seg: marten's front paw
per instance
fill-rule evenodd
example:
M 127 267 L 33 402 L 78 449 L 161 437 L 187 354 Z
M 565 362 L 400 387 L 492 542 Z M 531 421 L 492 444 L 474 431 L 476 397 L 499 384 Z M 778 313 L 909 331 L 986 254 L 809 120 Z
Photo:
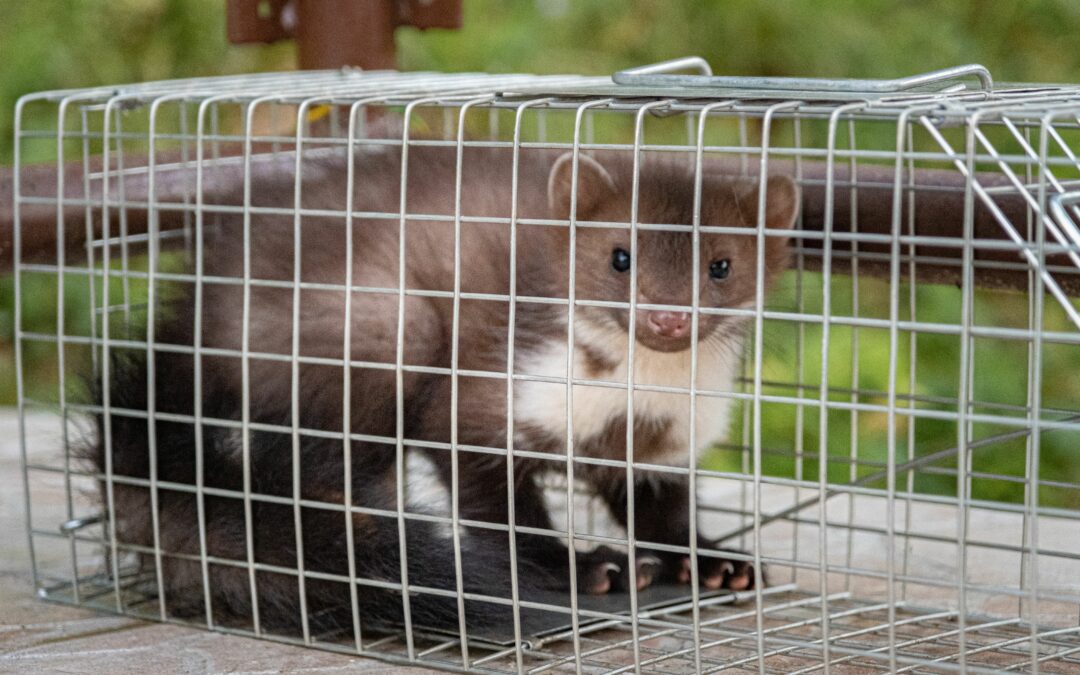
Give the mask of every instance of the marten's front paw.
M 755 583 L 754 568 L 752 562 L 744 560 L 737 560 L 698 554 L 698 577 L 702 586 L 710 590 L 727 589 L 735 591 L 751 590 Z M 681 556 L 679 560 L 679 566 L 676 572 L 676 580 L 680 583 L 687 584 L 691 583 L 691 562 L 689 556 Z M 725 551 L 714 551 L 720 553 L 725 553 Z
M 626 555 L 605 546 L 601 546 L 592 551 L 578 556 L 577 566 L 579 591 L 589 594 L 604 594 L 610 591 L 627 592 L 631 589 L 631 569 L 628 564 Z M 663 567 L 662 561 L 658 556 L 641 551 L 636 557 L 634 569 L 637 590 L 641 590 L 652 584 L 661 574 Z
M 577 559 L 578 588 L 580 592 L 596 595 L 612 592 L 629 592 L 631 585 L 631 576 L 626 554 L 601 545 L 591 552 L 578 554 Z M 751 590 L 755 585 L 754 567 L 751 561 L 731 559 L 698 553 L 698 575 L 701 586 L 710 590 L 728 589 L 734 591 Z M 691 580 L 691 566 L 689 556 L 658 554 L 646 551 L 638 551 L 634 567 L 637 590 L 642 590 L 661 578 L 688 585 Z M 726 553 L 710 549 L 710 553 Z

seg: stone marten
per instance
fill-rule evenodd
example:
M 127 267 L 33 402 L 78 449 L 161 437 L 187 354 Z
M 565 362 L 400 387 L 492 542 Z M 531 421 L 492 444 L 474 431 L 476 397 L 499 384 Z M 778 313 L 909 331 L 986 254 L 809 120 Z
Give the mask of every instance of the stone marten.
M 537 531 L 558 529 L 544 503 L 541 480 L 549 472 L 565 473 L 568 436 L 575 457 L 626 460 L 627 424 L 632 424 L 635 462 L 687 466 L 689 454 L 689 397 L 684 393 L 635 390 L 632 421 L 627 419 L 627 372 L 631 334 L 635 342 L 632 380 L 639 385 L 690 387 L 693 287 L 703 308 L 753 308 L 757 286 L 758 179 L 704 174 L 700 224 L 746 228 L 746 234 L 701 233 L 697 275 L 689 231 L 640 229 L 631 242 L 633 163 L 626 153 L 578 154 L 576 199 L 572 198 L 573 156 L 545 150 L 520 150 L 516 196 L 512 190 L 513 154 L 509 149 L 466 147 L 457 181 L 457 149 L 412 145 L 408 156 L 404 255 L 399 240 L 402 161 L 399 148 L 365 149 L 353 155 L 352 220 L 343 216 L 349 191 L 345 153 L 303 159 L 300 224 L 296 223 L 293 178 L 252 186 L 250 222 L 236 214 L 206 219 L 200 283 L 163 284 L 152 350 L 111 348 L 109 408 L 87 453 L 102 474 L 110 451 L 113 476 L 148 479 L 151 463 L 147 381 L 153 371 L 154 446 L 164 602 L 178 616 L 203 614 L 208 596 L 216 622 L 251 625 L 253 605 L 247 541 L 250 534 L 259 622 L 265 630 L 298 631 L 303 598 L 309 629 L 351 629 L 353 602 L 347 582 L 349 541 L 353 541 L 353 571 L 360 580 L 400 583 L 398 423 L 407 455 L 425 455 L 449 492 L 453 483 L 451 440 L 457 440 L 457 500 L 464 590 L 510 598 L 508 519 L 507 439 L 512 437 L 514 513 L 521 593 L 570 587 L 566 537 Z M 637 560 L 604 545 L 576 553 L 577 588 L 586 594 L 626 591 L 634 568 L 639 589 L 657 581 L 689 582 L 688 556 L 648 548 L 650 543 L 689 546 L 688 481 L 684 475 L 637 470 L 635 485 L 627 485 L 625 468 L 575 462 L 575 475 L 605 501 L 615 521 L 626 525 L 627 493 L 634 490 Z M 691 225 L 694 211 L 694 173 L 685 162 L 647 157 L 639 169 L 638 223 Z M 697 323 L 697 388 L 731 391 L 738 370 L 746 317 L 700 313 Z M 412 585 L 456 590 L 455 555 L 448 526 L 422 517 L 405 519 L 408 583 Z M 150 490 L 120 479 L 112 487 L 117 539 L 121 545 L 154 546 Z M 394 626 L 403 621 L 400 590 L 360 582 L 354 599 L 365 626 Z M 767 180 L 764 222 L 773 231 L 792 227 L 800 200 L 793 180 L 775 175 Z M 755 576 L 749 562 L 702 555 L 698 575 L 706 588 L 751 589 Z M 457 598 L 413 592 L 409 604 L 413 625 L 458 627 Z M 698 396 L 695 440 L 701 448 L 723 438 L 730 399 Z M 471 627 L 508 620 L 508 605 L 468 600 L 465 619 Z M 766 286 L 787 266 L 787 239 L 768 235 L 764 245 Z M 204 596 L 199 507 L 193 488 L 201 464 L 208 582 Z M 573 385 L 571 435 L 567 428 L 567 364 L 577 379 L 625 386 Z M 573 354 L 568 355 L 570 250 L 574 252 Z M 512 433 L 508 435 L 508 370 L 514 378 Z M 627 309 L 632 292 L 638 304 L 675 305 L 676 309 Z M 460 242 L 455 243 L 455 197 L 460 186 Z M 412 499 L 405 509 L 422 514 L 439 510 Z M 456 244 L 460 254 L 459 301 L 454 302 Z M 253 496 L 248 516 L 242 496 L 246 473 Z M 511 303 L 484 296 L 516 294 L 511 335 Z M 566 222 L 576 200 L 574 242 Z M 344 510 L 347 483 L 357 512 Z M 143 549 L 141 562 L 154 570 L 154 556 Z M 303 596 L 294 570 L 303 563 Z M 291 497 L 304 499 L 297 518 Z M 252 280 L 245 302 L 245 265 Z M 509 218 L 518 217 L 513 243 Z

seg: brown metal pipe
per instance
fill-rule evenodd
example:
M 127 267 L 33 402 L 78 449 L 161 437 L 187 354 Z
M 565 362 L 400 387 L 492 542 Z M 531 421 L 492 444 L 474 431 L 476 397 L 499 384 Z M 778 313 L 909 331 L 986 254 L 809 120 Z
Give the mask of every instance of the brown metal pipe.
M 957 172 L 920 169 L 915 172 L 914 234 L 963 241 L 964 179 Z M 894 175 L 892 167 L 863 165 L 858 168 L 856 226 L 859 234 L 890 235 L 893 227 Z M 193 204 L 195 191 L 195 168 L 171 163 L 176 157 L 159 155 L 155 178 L 159 227 L 163 231 L 183 226 L 185 197 Z M 55 261 L 57 234 L 57 205 L 43 204 L 22 207 L 22 256 L 24 261 Z M 1016 250 L 975 248 L 975 282 L 982 287 L 1028 289 L 1026 262 Z M 203 165 L 203 203 L 240 205 L 244 175 L 239 155 Z M 922 281 L 959 285 L 962 279 L 963 247 L 916 245 L 917 277 Z M 833 271 L 844 274 L 856 252 L 861 275 L 888 276 L 890 244 L 834 240 Z M 803 229 L 822 232 L 825 222 L 827 166 L 821 162 L 803 162 Z M 293 183 L 294 158 L 290 153 L 254 155 L 251 160 L 252 181 L 264 185 L 280 182 L 286 189 Z M 124 177 L 125 202 L 135 205 L 126 210 L 128 234 L 145 233 L 147 225 L 148 180 L 144 173 Z M 836 233 L 850 232 L 852 222 L 850 177 L 846 166 L 836 166 L 834 175 L 833 228 Z M 54 165 L 23 167 L 21 194 L 56 199 L 56 170 Z M 84 206 L 72 205 L 64 207 L 63 227 L 64 247 L 69 255 L 82 253 L 87 234 Z M 1005 241 L 1008 237 L 989 209 L 975 199 L 973 227 L 975 241 Z M 1013 192 L 996 195 L 995 204 L 1011 224 L 1023 233 L 1030 213 L 1022 196 Z M 14 224 L 10 208 L 0 211 L 0 271 L 11 270 L 11 240 Z M 81 163 L 64 166 L 65 200 L 84 200 Z M 1055 276 L 1066 292 L 1080 297 L 1080 271 L 1063 256 L 1050 257 L 1047 263 L 1067 266 L 1072 271 Z M 801 247 L 810 270 L 821 266 L 821 240 L 805 239 Z M 1008 184 L 1005 176 L 984 172 L 977 177 L 985 188 Z M 706 170 L 732 172 L 738 169 L 735 160 L 721 159 L 709 162 Z M 902 199 L 901 232 L 909 235 L 908 198 Z M 89 201 L 101 204 L 101 181 L 90 183 Z M 0 174 L 0 189 L 10 192 L 13 177 L 8 169 Z M 101 237 L 100 207 L 93 208 L 93 237 Z M 773 171 L 793 174 L 792 164 L 773 161 Z M 112 208 L 110 232 L 116 234 L 118 209 Z M 120 194 L 114 178 L 109 191 L 114 200 Z M 911 251 L 905 243 L 900 254 L 906 257 Z
M 917 280 L 925 282 L 959 285 L 963 277 L 964 208 L 966 180 L 960 173 L 948 170 L 916 169 L 912 184 L 904 175 L 899 234 L 950 239 L 952 245 L 900 245 L 901 276 L 907 278 L 909 256 L 915 255 Z M 833 233 L 850 233 L 853 223 L 858 234 L 892 235 L 894 226 L 895 170 L 888 166 L 860 165 L 857 170 L 857 208 L 853 214 L 849 167 L 834 166 Z M 1028 264 L 1007 234 L 1002 224 L 987 205 L 975 196 L 973 203 L 972 239 L 976 242 L 1007 242 L 1010 247 L 972 247 L 975 283 L 982 287 L 1027 290 L 1029 285 Z M 994 194 L 993 203 L 1003 217 L 1025 240 L 1033 242 L 1038 220 L 1025 199 L 1003 174 L 981 171 L 975 178 L 984 189 L 1005 188 L 1012 190 Z M 842 273 L 850 272 L 851 260 L 858 258 L 860 275 L 887 277 L 890 273 L 891 243 L 841 241 L 833 237 L 833 270 Z M 827 165 L 822 162 L 803 162 L 803 230 L 821 232 L 825 226 Z M 1055 275 L 1055 279 L 1069 295 L 1080 296 L 1080 271 L 1066 255 L 1047 256 L 1047 265 L 1067 268 L 1069 272 Z M 822 262 L 821 240 L 806 240 L 802 246 L 809 269 L 819 269 Z M 793 163 L 770 162 L 776 171 L 794 173 Z M 907 190 L 915 191 L 914 214 L 911 213 Z M 1032 223 L 1031 238 L 1027 238 L 1029 217 Z M 1047 235 L 1047 243 L 1056 243 Z
M 347 65 L 370 69 L 393 69 L 395 65 L 395 52 L 394 33 L 398 19 L 395 3 L 387 0 L 296 0 L 296 25 L 293 32 L 298 48 L 299 68 L 304 69 L 332 69 Z
M 299 67 L 303 69 L 334 69 L 344 67 L 358 67 L 366 69 L 387 69 L 395 67 L 395 28 L 408 25 L 420 29 L 439 28 L 460 28 L 462 24 L 462 0 L 228 0 L 226 6 L 228 39 L 233 43 L 268 43 L 291 38 L 297 41 Z

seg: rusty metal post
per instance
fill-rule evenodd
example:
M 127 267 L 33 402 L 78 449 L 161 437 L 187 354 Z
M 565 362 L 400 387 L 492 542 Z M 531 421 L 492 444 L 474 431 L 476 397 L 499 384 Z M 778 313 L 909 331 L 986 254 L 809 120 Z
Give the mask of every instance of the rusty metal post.
M 231 43 L 270 42 L 291 38 L 296 39 L 300 69 L 329 69 L 352 66 L 368 69 L 393 69 L 396 65 L 394 34 L 397 27 L 410 26 L 422 29 L 435 28 L 460 28 L 462 24 L 462 0 L 227 0 L 228 36 Z
M 297 24 L 293 32 L 297 43 L 300 69 L 329 69 L 349 65 L 369 69 L 393 69 L 396 65 L 394 34 L 397 26 L 395 3 L 384 0 L 298 0 L 296 6 Z

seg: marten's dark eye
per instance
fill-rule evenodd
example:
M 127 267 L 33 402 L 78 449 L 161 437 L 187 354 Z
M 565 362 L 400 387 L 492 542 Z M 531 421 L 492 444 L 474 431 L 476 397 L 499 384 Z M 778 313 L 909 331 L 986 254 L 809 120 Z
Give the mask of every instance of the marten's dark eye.
M 709 269 L 709 274 L 712 279 L 721 280 L 726 278 L 730 275 L 731 269 L 730 259 L 722 259 L 711 262 Z
M 613 250 L 612 259 L 612 267 L 615 271 L 620 273 L 628 271 L 631 265 L 631 258 L 629 253 L 625 249 L 617 248 Z

